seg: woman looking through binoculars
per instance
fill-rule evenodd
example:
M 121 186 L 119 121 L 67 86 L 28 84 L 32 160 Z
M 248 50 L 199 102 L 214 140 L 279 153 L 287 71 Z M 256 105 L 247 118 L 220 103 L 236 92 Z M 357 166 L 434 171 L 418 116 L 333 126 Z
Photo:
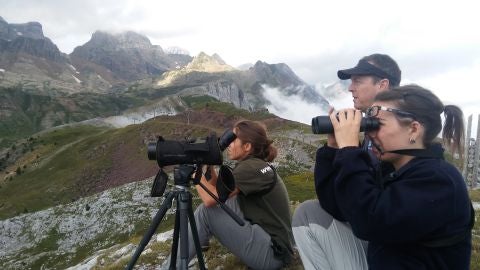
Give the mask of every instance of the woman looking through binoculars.
M 330 135 L 327 145 L 317 150 L 315 173 L 315 184 L 318 200 L 302 204 L 295 212 L 293 219 L 293 232 L 305 268 L 310 269 L 468 269 L 471 251 L 471 230 L 473 223 L 473 213 L 464 180 L 456 168 L 443 159 L 443 148 L 434 141 L 442 128 L 441 113 L 446 117 L 443 132 L 443 140 L 454 149 L 461 150 L 463 133 L 463 119 L 461 110 L 455 106 L 445 106 L 432 92 L 415 85 L 405 85 L 377 94 L 374 104 L 366 111 L 367 117 L 376 117 L 380 125 L 378 129 L 366 133 L 373 145 L 372 151 L 381 162 L 379 167 L 366 150 L 360 148 L 358 136 L 362 115 L 359 110 L 350 109 L 341 111 L 338 115 L 332 114 L 330 118 L 334 129 L 334 136 Z

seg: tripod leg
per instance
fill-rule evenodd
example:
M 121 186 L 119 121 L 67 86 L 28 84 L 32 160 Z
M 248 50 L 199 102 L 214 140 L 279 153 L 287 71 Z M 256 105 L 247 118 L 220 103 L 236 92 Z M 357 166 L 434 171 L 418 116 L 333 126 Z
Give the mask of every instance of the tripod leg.
M 188 192 L 182 192 L 177 195 L 177 208 L 174 231 L 171 255 L 170 258 L 170 263 L 169 270 L 175 270 L 176 268 L 177 255 L 179 234 L 180 232 L 180 237 L 181 245 L 180 250 L 181 254 L 180 269 L 187 269 L 189 261 L 188 225 L 188 221 L 190 221 L 190 226 L 192 229 L 192 234 L 200 269 L 202 270 L 206 270 L 203 256 L 201 248 L 195 220 L 192 208 L 192 195 Z
M 189 196 L 192 196 L 187 192 L 180 192 L 178 198 L 178 207 L 177 209 L 180 213 L 180 242 L 181 240 L 180 249 L 180 269 L 188 269 L 189 257 L 188 231 L 188 216 Z
M 199 267 L 201 270 L 205 270 L 206 269 L 201 247 L 195 220 L 194 215 L 192 208 L 191 198 L 191 194 L 189 194 L 189 199 L 190 201 L 188 209 L 188 216 L 192 233 L 194 243 L 197 254 L 197 258 L 199 263 Z
M 135 252 L 128 265 L 126 269 L 133 269 L 133 267 L 144 249 L 148 243 L 155 232 L 158 226 L 165 215 L 167 211 L 171 206 L 171 203 L 174 197 L 174 193 L 171 192 L 166 195 L 165 199 L 156 215 L 155 216 L 148 230 L 145 234 Z
M 180 213 L 177 208 L 176 214 L 175 217 L 174 229 L 172 245 L 171 250 L 170 260 L 170 264 L 169 269 L 171 270 L 175 270 L 176 268 L 177 254 L 178 247 L 179 231 L 180 217 Z

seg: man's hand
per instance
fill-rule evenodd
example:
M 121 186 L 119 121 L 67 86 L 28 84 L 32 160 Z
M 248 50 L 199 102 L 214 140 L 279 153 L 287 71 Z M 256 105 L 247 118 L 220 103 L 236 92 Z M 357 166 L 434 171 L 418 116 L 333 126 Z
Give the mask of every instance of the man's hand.
M 361 122 L 362 118 L 362 114 L 360 110 L 350 109 L 341 110 L 338 114 L 331 113 L 330 116 L 331 121 L 334 128 L 335 137 L 338 148 L 342 148 L 350 146 L 359 146 L 359 135 Z
M 338 145 L 334 134 L 332 133 L 327 135 L 327 146 L 338 149 Z M 336 114 L 335 110 L 334 112 L 334 107 L 330 107 L 329 111 L 328 113 L 330 117 L 332 114 Z

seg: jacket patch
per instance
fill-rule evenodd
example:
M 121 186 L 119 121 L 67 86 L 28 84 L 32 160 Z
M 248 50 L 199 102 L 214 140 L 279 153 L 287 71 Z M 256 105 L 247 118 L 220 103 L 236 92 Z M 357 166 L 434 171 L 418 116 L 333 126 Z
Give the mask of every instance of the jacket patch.
M 268 167 L 265 167 L 261 169 L 260 168 L 260 172 L 263 174 L 266 174 L 267 172 L 272 171 L 272 168 L 270 166 L 266 166 Z

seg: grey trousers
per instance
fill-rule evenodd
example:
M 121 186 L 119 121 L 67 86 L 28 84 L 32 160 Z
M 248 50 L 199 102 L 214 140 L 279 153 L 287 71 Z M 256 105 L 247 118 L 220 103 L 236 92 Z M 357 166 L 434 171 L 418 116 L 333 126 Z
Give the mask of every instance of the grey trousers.
M 305 269 L 339 269 L 343 270 L 352 269 L 368 269 L 366 257 L 368 242 L 362 240 L 356 237 L 348 224 L 334 219 L 329 213 L 322 209 L 318 200 L 310 200 L 301 203 L 294 213 L 292 221 L 293 233 L 300 256 Z
M 194 213 L 198 233 L 201 246 L 207 246 L 212 235 L 224 246 L 250 268 L 255 269 L 278 269 L 283 266 L 283 262 L 275 257 L 273 252 L 270 235 L 263 230 L 259 225 L 251 223 L 245 220 L 245 225 L 240 227 L 223 209 L 217 206 L 207 208 L 202 204 L 197 207 Z M 238 204 L 236 196 L 230 198 L 226 201 L 226 205 L 234 211 L 240 218 L 244 219 L 243 214 Z M 189 229 L 189 260 L 196 256 L 195 246 L 190 228 Z M 177 258 L 177 267 L 180 265 Z

